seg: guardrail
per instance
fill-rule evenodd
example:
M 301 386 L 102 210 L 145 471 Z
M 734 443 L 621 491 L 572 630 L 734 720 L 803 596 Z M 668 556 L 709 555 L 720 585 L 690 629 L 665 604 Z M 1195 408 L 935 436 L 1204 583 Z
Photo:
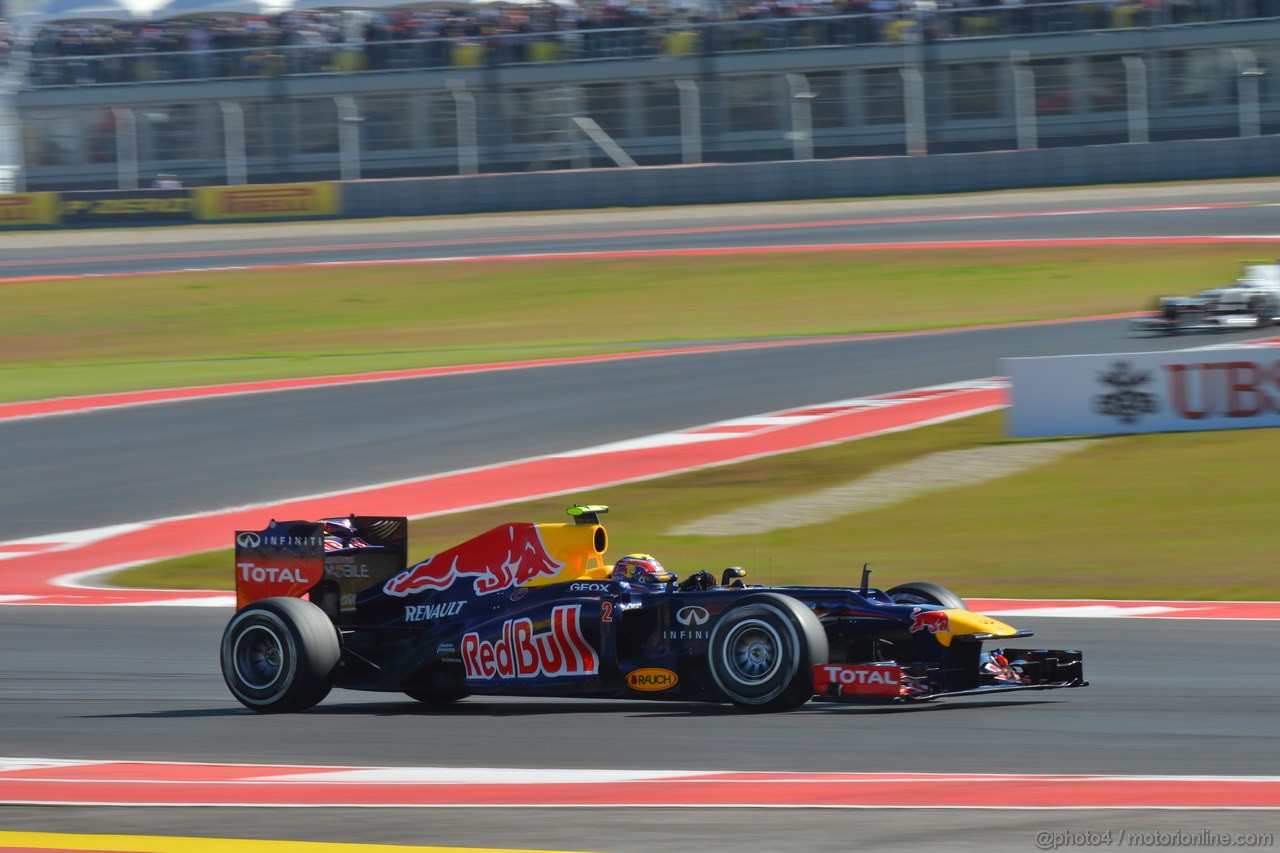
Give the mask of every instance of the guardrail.
M 446 177 L 154 190 L 0 194 L 0 229 L 122 226 L 270 220 L 443 215 L 494 212 L 691 204 L 712 204 L 972 191 L 1089 184 L 1271 176 L 1280 160 L 1280 135 L 1242 138 L 1091 146 L 1079 149 L 1050 149 L 897 157 L 592 170 L 574 170 Z
M 1023 6 L 979 5 L 953 9 L 898 11 L 825 17 L 780 18 L 606 29 L 588 29 L 533 33 L 503 33 L 479 37 L 426 39 L 172 52 L 139 52 L 108 55 L 39 55 L 47 47 L 37 41 L 30 66 L 29 85 L 39 87 L 127 84 L 463 67 L 506 66 L 874 45 L 1097 31 L 1161 26 L 1182 27 L 1236 20 L 1247 21 L 1280 16 L 1280 0 L 1196 0 L 1158 7 L 1131 2 L 1086 2 L 1032 4 Z

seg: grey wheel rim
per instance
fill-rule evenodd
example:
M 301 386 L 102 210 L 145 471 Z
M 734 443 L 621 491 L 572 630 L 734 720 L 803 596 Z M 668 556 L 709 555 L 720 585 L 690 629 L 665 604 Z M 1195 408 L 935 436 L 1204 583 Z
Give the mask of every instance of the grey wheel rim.
M 747 619 L 733 626 L 724 642 L 724 658 L 728 669 L 739 683 L 753 686 L 765 683 L 775 676 L 781 668 L 783 641 L 775 628 L 760 619 Z
M 248 689 L 259 691 L 268 690 L 280 680 L 286 668 L 286 651 L 280 637 L 266 626 L 256 625 L 246 629 L 235 640 L 232 656 L 236 674 Z

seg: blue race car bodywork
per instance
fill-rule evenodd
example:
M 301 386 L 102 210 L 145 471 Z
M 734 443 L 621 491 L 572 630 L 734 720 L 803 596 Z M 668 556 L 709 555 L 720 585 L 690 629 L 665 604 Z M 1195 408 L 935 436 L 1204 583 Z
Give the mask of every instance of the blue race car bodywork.
M 1081 654 L 1073 650 L 986 648 L 985 644 L 1030 636 L 997 620 L 968 610 L 954 594 L 932 584 L 907 584 L 885 591 L 868 587 L 866 573 L 859 588 L 747 585 L 741 568 L 726 569 L 720 579 L 701 571 L 685 579 L 651 583 L 617 577 L 603 557 L 609 540 L 600 519 L 606 507 L 574 507 L 570 524 L 516 523 L 500 526 L 415 565 L 406 565 L 406 519 L 360 516 L 311 522 L 274 522 L 264 530 L 236 533 L 237 607 L 220 646 L 224 678 L 238 701 L 262 712 L 299 711 L 320 702 L 332 687 L 402 693 L 427 703 L 444 704 L 469 695 L 628 698 L 730 703 L 752 710 L 786 710 L 816 698 L 843 701 L 920 701 L 947 695 L 1084 686 Z

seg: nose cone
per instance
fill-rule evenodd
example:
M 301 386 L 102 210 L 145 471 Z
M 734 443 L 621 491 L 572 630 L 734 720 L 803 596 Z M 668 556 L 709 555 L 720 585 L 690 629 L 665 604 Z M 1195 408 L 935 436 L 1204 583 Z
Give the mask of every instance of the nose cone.
M 997 637 L 1004 637 L 1018 634 L 1017 629 L 991 617 L 968 610 L 949 609 L 942 611 L 934 611 L 934 614 L 946 614 L 945 624 L 938 624 L 932 633 L 941 645 L 949 647 L 954 637 L 988 634 Z

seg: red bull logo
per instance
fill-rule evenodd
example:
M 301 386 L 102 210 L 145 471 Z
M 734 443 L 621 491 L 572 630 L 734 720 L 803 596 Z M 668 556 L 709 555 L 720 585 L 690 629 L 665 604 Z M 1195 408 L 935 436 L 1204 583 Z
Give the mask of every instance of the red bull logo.
M 554 607 L 549 630 L 535 634 L 532 621 L 527 618 L 506 621 L 502 627 L 500 638 L 493 642 L 481 640 L 477 632 L 468 633 L 462 638 L 461 651 L 467 679 L 557 677 L 594 674 L 598 672 L 599 661 L 595 651 L 585 639 L 580 626 L 581 605 Z
M 555 576 L 565 565 L 547 552 L 536 524 L 514 524 L 493 530 L 409 568 L 387 581 L 383 588 L 387 594 L 402 597 L 428 590 L 448 589 L 461 578 L 474 578 L 473 589 L 477 595 L 486 595 L 524 584 L 540 576 Z
M 913 622 L 909 629 L 910 634 L 926 630 L 931 634 L 941 632 L 950 633 L 949 617 L 946 611 L 924 611 L 916 608 L 913 612 Z

